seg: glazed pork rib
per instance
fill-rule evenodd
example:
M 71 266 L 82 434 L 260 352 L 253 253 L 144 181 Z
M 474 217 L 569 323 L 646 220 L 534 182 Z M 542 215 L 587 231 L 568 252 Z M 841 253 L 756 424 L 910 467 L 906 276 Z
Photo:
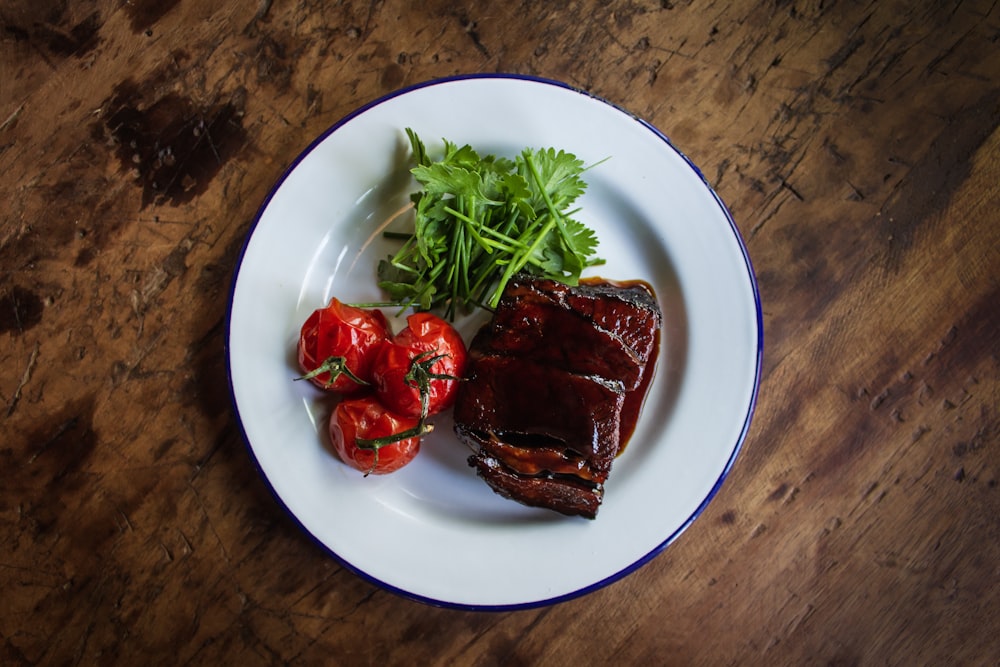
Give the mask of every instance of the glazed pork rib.
M 647 389 L 644 380 L 654 360 L 662 316 L 651 290 L 641 283 L 590 282 L 573 287 L 553 281 L 520 275 L 508 283 L 491 321 L 479 331 L 471 343 L 468 379 L 460 387 L 455 407 L 455 429 L 458 437 L 475 451 L 468 462 L 496 493 L 527 505 L 548 508 L 564 514 L 595 518 L 603 498 L 604 486 L 623 441 L 623 406 Z

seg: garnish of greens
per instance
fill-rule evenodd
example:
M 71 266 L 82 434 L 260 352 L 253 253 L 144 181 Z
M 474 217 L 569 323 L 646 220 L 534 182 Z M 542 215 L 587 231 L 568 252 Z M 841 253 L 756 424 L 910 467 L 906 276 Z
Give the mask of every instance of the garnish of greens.
M 380 286 L 398 306 L 424 310 L 440 309 L 448 320 L 479 307 L 494 309 L 507 282 L 520 270 L 575 286 L 586 268 L 604 263 L 594 255 L 599 242 L 593 230 L 571 217 L 579 211 L 572 206 L 587 188 L 582 176 L 586 168 L 579 158 L 562 150 L 526 148 L 512 160 L 492 155 L 481 156 L 468 145 L 461 147 L 445 139 L 443 157 L 432 160 L 415 131 L 406 128 L 416 166 L 410 171 L 422 189 L 411 195 L 414 211 L 413 234 L 385 233 L 403 241 L 396 253 L 379 262 L 377 273 Z

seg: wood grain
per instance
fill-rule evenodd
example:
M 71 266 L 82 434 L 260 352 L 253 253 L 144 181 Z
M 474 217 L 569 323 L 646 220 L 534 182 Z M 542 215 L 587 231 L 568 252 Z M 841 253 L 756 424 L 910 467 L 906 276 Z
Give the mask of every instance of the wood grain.
M 188 0 L 9 1 L 0 10 L 0 396 L 4 404 L 0 443 L 0 664 L 679 664 L 998 664 L 1000 640 L 988 624 L 999 613 L 1000 457 L 1000 8 L 993 2 L 645 2 L 449 3 Z M 586 89 L 655 123 L 698 165 L 729 206 L 747 244 L 759 280 L 765 327 L 764 373 L 756 416 L 740 457 L 717 498 L 679 540 L 637 573 L 586 597 L 550 607 L 507 613 L 476 613 L 432 608 L 372 587 L 321 553 L 278 508 L 247 457 L 229 406 L 223 350 L 225 304 L 236 258 L 260 201 L 301 149 L 338 118 L 379 95 L 434 77 L 494 70 L 546 76 Z

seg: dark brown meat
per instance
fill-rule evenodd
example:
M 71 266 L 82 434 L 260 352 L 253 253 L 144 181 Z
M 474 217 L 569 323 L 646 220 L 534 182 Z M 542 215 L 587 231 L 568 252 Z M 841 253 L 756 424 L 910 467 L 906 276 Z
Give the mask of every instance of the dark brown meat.
M 512 436 L 533 444 L 557 443 L 584 456 L 606 457 L 604 443 L 617 436 L 621 404 L 625 396 L 621 387 L 607 384 L 590 376 L 579 375 L 529 359 L 492 355 L 474 359 L 468 382 L 463 382 L 461 402 L 456 402 L 454 417 L 461 430 L 473 434 L 491 432 L 501 437 Z
M 528 505 L 546 507 L 565 514 L 595 518 L 614 459 L 621 447 L 622 409 L 631 392 L 645 392 L 647 385 L 643 380 L 654 357 L 662 315 L 649 288 L 637 284 L 589 283 L 575 287 L 522 275 L 509 283 L 491 321 L 476 335 L 470 347 L 469 377 L 460 387 L 455 407 L 455 433 L 476 452 L 469 462 L 497 493 Z
M 470 464 L 476 468 L 477 472 L 499 495 L 526 505 L 540 507 L 548 507 L 567 515 L 574 515 L 595 518 L 602 500 L 603 487 L 582 484 L 570 478 L 520 475 L 513 472 L 497 459 L 487 455 L 480 455 L 470 458 Z

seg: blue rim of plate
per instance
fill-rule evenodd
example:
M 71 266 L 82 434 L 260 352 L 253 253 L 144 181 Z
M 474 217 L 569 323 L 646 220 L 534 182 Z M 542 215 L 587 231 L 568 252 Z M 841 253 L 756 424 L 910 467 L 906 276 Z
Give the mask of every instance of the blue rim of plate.
M 369 583 L 400 596 L 432 606 L 469 611 L 516 611 L 554 605 L 584 596 L 620 580 L 648 563 L 679 537 L 705 509 L 721 488 L 745 442 L 756 406 L 761 378 L 763 354 L 763 318 L 758 284 L 745 242 L 728 208 L 709 183 L 700 169 L 655 126 L 618 105 L 567 83 L 538 76 L 504 73 L 474 73 L 432 79 L 396 90 L 359 107 L 342 118 L 317 137 L 293 160 L 273 186 L 255 214 L 236 261 L 229 290 L 225 320 L 224 345 L 230 400 L 239 431 L 251 460 L 275 501 L 301 530 L 317 545 L 343 567 Z M 557 87 L 574 92 L 609 106 L 638 122 L 683 159 L 711 194 L 728 222 L 742 254 L 753 294 L 756 314 L 757 345 L 753 385 L 742 428 L 729 458 L 715 483 L 703 500 L 683 523 L 654 548 L 628 566 L 600 580 L 571 592 L 549 598 L 521 603 L 493 605 L 459 603 L 436 599 L 414 593 L 374 577 L 341 557 L 309 531 L 275 491 L 255 454 L 241 418 L 233 383 L 230 349 L 231 321 L 236 287 L 246 251 L 255 230 L 272 199 L 292 172 L 320 143 L 352 119 L 383 103 L 416 90 L 453 82 L 474 79 L 519 80 Z

